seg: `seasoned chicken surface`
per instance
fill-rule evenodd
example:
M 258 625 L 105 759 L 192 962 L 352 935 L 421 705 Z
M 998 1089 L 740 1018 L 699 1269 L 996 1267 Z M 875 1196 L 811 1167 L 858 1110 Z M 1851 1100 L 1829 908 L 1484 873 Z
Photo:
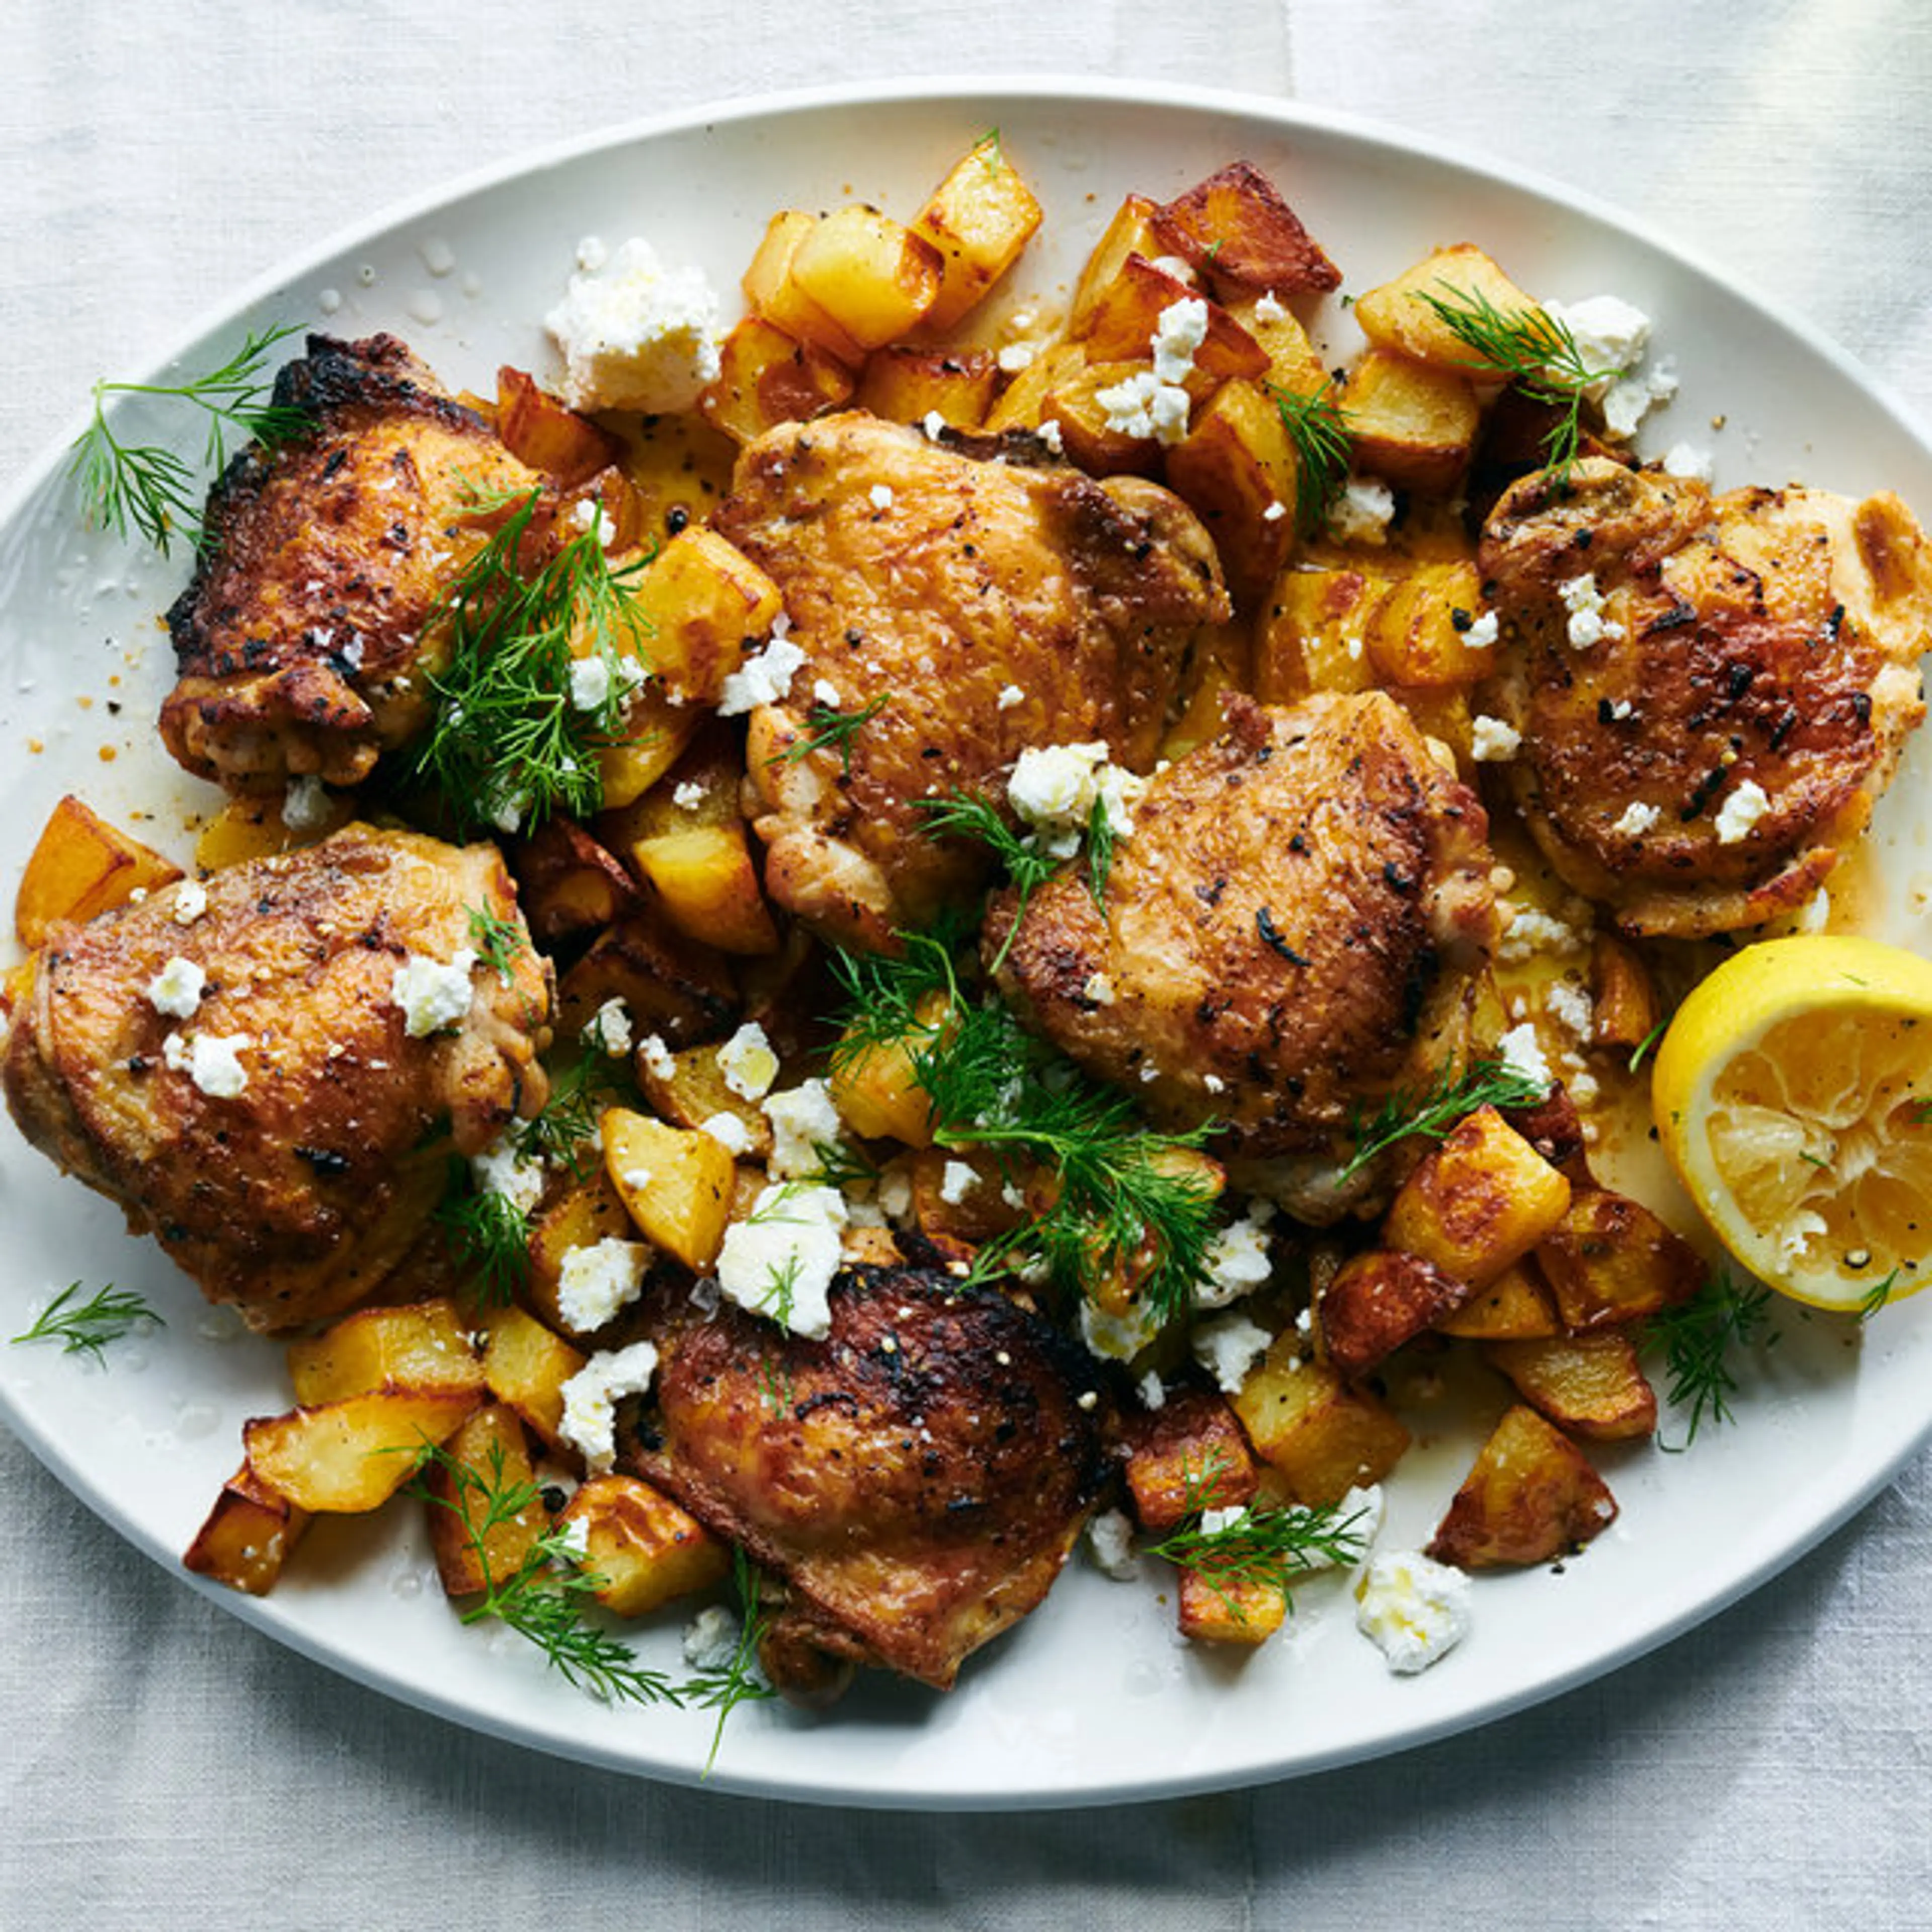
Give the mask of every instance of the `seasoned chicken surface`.
M 160 730 L 172 755 L 189 771 L 238 790 L 271 789 L 300 774 L 350 785 L 428 722 L 431 704 L 424 674 L 436 668 L 431 611 L 490 531 L 490 502 L 529 491 L 542 479 L 509 454 L 481 416 L 448 396 L 400 340 L 383 334 L 352 344 L 311 335 L 307 355 L 279 372 L 272 400 L 314 416 L 312 431 L 268 454 L 253 446 L 233 461 L 210 493 L 205 543 L 193 580 L 167 614 L 179 676 L 160 712 Z
M 1138 478 L 1096 482 L 1069 468 L 964 454 L 913 430 L 850 412 L 774 430 L 746 448 L 716 524 L 777 580 L 803 662 L 783 700 L 754 713 L 748 760 L 772 897 L 842 942 L 878 949 L 984 878 L 984 850 L 928 837 L 917 801 L 963 790 L 1004 802 L 1004 775 L 1028 746 L 1106 740 L 1115 761 L 1142 770 L 1151 762 L 1190 640 L 1228 609 L 1211 543 L 1194 514 L 1166 490 Z M 840 744 L 807 749 L 832 712 L 850 715 L 879 706 Z
M 1480 566 L 1505 633 L 1502 669 L 1476 701 L 1523 735 L 1506 780 L 1539 844 L 1564 879 L 1635 933 L 1697 936 L 1748 927 L 1803 904 L 1867 821 L 1924 709 L 1918 664 L 1932 617 L 1932 557 L 1910 512 L 1889 494 L 1860 501 L 1798 488 L 1711 494 L 1703 484 L 1592 459 L 1577 464 L 1564 491 L 1539 474 L 1512 488 L 1492 512 L 1480 548 Z
M 820 1654 L 887 1666 L 941 1689 L 950 1687 L 965 1657 L 1033 1610 L 1046 1594 L 1085 1520 L 1104 1475 L 1100 1439 L 1094 1418 L 1096 1366 L 1060 1335 L 998 1294 L 913 1268 L 852 1269 L 832 1286 L 830 1335 L 819 1342 L 801 1339 L 724 1303 L 703 1315 L 682 1292 L 657 1298 L 650 1326 L 661 1354 L 654 1387 L 620 1460 L 785 1582 L 765 1655 L 772 1664 Z
M 1036 892 L 1013 932 L 1016 896 L 1009 890 L 990 907 L 982 946 L 1009 998 L 1070 1058 L 1136 1097 L 1156 1123 L 1178 1129 L 1211 1120 L 1225 1124 L 1228 1150 L 1260 1155 L 1319 1149 L 1331 1143 L 1357 1108 L 1423 1076 L 1454 1042 L 1471 973 L 1486 960 L 1496 926 L 1486 813 L 1392 698 L 1375 693 L 1314 696 L 1290 708 L 1230 699 L 1222 733 L 1156 776 L 1133 811 L 1133 832 L 1116 847 L 1101 906 L 1083 876 L 1065 872 Z
M 58 930 L 34 958 L 32 988 L 16 1012 L 0 1065 L 8 1104 L 25 1135 L 62 1166 L 122 1206 L 133 1231 L 151 1232 L 213 1301 L 236 1303 L 252 1327 L 271 1331 L 347 1309 L 374 1291 L 429 1216 L 442 1190 L 450 1148 L 475 1152 L 545 1095 L 536 1054 L 548 1041 L 548 972 L 526 940 L 502 973 L 480 964 L 469 972 L 467 1006 L 434 1033 L 411 1038 L 394 981 L 412 956 L 448 965 L 471 946 L 472 910 L 521 926 L 512 884 L 493 846 L 452 847 L 421 836 L 354 824 L 315 847 L 182 882 L 85 926 Z

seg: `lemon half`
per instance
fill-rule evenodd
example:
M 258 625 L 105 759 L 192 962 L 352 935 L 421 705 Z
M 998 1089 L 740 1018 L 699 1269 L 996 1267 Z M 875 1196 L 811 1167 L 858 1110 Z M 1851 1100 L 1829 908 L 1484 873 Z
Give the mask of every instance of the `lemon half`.
M 1843 1310 L 1912 1292 L 1932 1280 L 1932 960 L 1879 940 L 1822 934 L 1751 944 L 1723 963 L 1692 992 L 1673 1017 L 1654 1064 L 1652 1101 L 1663 1148 L 1701 1211 L 1733 1256 L 1766 1284 L 1814 1306 Z

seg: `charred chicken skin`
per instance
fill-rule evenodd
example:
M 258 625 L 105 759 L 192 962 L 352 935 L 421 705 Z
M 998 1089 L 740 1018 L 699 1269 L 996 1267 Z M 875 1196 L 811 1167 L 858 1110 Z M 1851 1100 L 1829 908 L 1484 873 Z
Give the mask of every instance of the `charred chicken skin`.
M 784 1582 L 765 1655 L 781 1682 L 795 1682 L 825 1657 L 889 1666 L 940 1689 L 950 1688 L 964 1658 L 1038 1605 L 1058 1574 L 1101 1486 L 1106 1469 L 1094 1409 L 1096 1365 L 1061 1336 L 999 1294 L 916 1268 L 856 1268 L 833 1284 L 829 1336 L 806 1341 L 723 1304 L 705 1315 L 684 1294 L 659 1294 L 650 1326 L 660 1352 L 656 1382 L 620 1459 Z
M 1504 627 L 1504 663 L 1476 701 L 1522 736 L 1505 779 L 1538 843 L 1568 884 L 1605 906 L 1631 932 L 1695 937 L 1751 926 L 1804 904 L 1867 821 L 1924 709 L 1918 664 L 1932 620 L 1932 556 L 1911 514 L 1889 494 L 1856 501 L 1816 490 L 1748 488 L 1713 497 L 1704 484 L 1594 459 L 1577 464 L 1564 488 L 1542 473 L 1515 485 L 1496 506 L 1481 542 L 1480 566 Z
M 1117 847 L 1101 904 L 1082 876 L 1065 872 L 1036 892 L 1013 930 L 1016 896 L 1009 891 L 991 906 L 982 944 L 1009 999 L 1071 1058 L 1136 1096 L 1158 1124 L 1184 1129 L 1210 1119 L 1225 1124 L 1227 1150 L 1261 1156 L 1321 1149 L 1334 1140 L 1356 1108 L 1425 1074 L 1453 1042 L 1471 974 L 1486 960 L 1496 926 L 1485 812 L 1392 698 L 1371 694 L 1315 696 L 1289 708 L 1230 699 L 1222 733 L 1154 776 L 1133 812 L 1134 831 Z
M 34 959 L 32 989 L 16 1011 L 0 1064 L 9 1109 L 27 1138 L 65 1169 L 123 1207 L 132 1230 L 150 1232 L 213 1301 L 236 1304 L 252 1327 L 272 1331 L 346 1310 L 370 1294 L 421 1228 L 442 1192 L 449 1150 L 480 1150 L 519 1112 L 540 1106 L 547 1087 L 536 1056 L 548 1041 L 548 972 L 526 942 L 506 964 L 472 969 L 467 1007 L 434 1032 L 412 1038 L 393 982 L 412 955 L 449 964 L 470 945 L 472 910 L 520 926 L 512 885 L 494 847 L 454 848 L 418 835 L 355 824 L 313 848 L 181 883 L 85 926 L 58 931 Z
M 1037 446 L 941 447 L 920 431 L 852 412 L 776 428 L 746 448 L 715 524 L 778 582 L 802 663 L 784 700 L 753 713 L 747 762 L 771 896 L 842 943 L 880 950 L 898 928 L 921 925 L 984 878 L 984 850 L 930 837 L 921 802 L 956 792 L 1003 798 L 1002 777 L 1024 748 L 1046 742 L 1106 740 L 1114 761 L 1142 770 L 1150 764 L 1187 648 L 1198 628 L 1228 611 L 1212 542 L 1179 498 L 1139 478 L 1095 482 L 1067 466 L 1029 462 Z M 812 746 L 824 713 L 871 711 L 841 744 Z
M 350 344 L 318 335 L 278 375 L 273 401 L 312 416 L 314 429 L 269 452 L 254 446 L 236 458 L 211 492 L 204 544 L 193 580 L 167 614 L 178 680 L 160 711 L 160 731 L 172 754 L 187 770 L 236 790 L 270 790 L 299 775 L 346 787 L 366 777 L 381 754 L 413 736 L 430 717 L 438 602 L 490 533 L 494 505 L 535 488 L 542 479 L 509 454 L 482 417 L 447 394 L 400 341 L 386 334 Z

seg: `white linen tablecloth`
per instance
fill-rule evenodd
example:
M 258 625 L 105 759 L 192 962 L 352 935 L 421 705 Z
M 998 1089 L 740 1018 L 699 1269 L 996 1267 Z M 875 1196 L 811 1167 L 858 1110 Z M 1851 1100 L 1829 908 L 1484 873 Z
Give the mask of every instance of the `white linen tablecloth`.
M 1251 1792 L 1116 1810 L 956 1819 L 821 1810 L 668 1789 L 545 1760 L 415 1714 L 292 1656 L 196 1599 L 106 1529 L 0 1431 L 0 1928 L 523 1926 L 1059 1927 L 1178 1928 L 1490 1923 L 1544 1927 L 1932 1926 L 1927 1816 L 1932 1803 L 1932 1486 L 1924 1461 L 1781 1580 L 1657 1654 L 1530 1712 L 1401 1757 Z M 220 296 L 322 236 L 445 178 L 561 136 L 717 96 L 910 74 L 1098 73 L 1240 88 L 1365 112 L 1593 189 L 1810 317 L 1927 414 L 1932 411 L 1932 252 L 1921 204 L 1932 158 L 1932 15 L 1910 0 L 1629 0 L 1612 9 L 1492 0 L 1234 0 L 1189 10 L 1083 0 L 1028 6 L 956 0 L 742 0 L 729 9 L 350 0 L 107 7 L 94 0 L 0 0 L 0 478 L 10 479 L 70 418 L 96 374 L 141 368 Z

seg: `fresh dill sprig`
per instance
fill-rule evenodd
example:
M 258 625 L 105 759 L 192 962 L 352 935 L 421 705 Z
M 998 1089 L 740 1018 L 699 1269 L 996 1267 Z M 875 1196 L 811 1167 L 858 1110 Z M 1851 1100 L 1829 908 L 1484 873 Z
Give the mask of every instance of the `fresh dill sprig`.
M 758 1649 L 766 1624 L 757 1570 L 742 1548 L 734 1546 L 733 1552 L 733 1587 L 738 1610 L 739 1634 L 732 1657 L 722 1668 L 700 1671 L 680 1688 L 680 1695 L 698 1708 L 717 1710 L 718 1718 L 704 1772 L 707 1777 L 716 1762 L 726 1723 L 733 1710 L 743 1702 L 769 1700 L 777 1694 L 758 1666 Z
M 63 1354 L 86 1352 L 104 1365 L 106 1346 L 124 1336 L 143 1322 L 165 1327 L 164 1321 L 137 1293 L 117 1290 L 110 1284 L 80 1304 L 68 1306 L 81 1288 L 77 1280 L 57 1294 L 26 1331 L 10 1338 L 14 1344 L 53 1339 L 62 1342 Z
M 1643 1346 L 1663 1350 L 1670 1383 L 1666 1395 L 1672 1406 L 1688 1407 L 1684 1448 L 1694 1440 L 1705 1420 L 1720 1425 L 1732 1419 L 1728 1403 L 1739 1387 L 1731 1365 L 1733 1354 L 1757 1341 L 1768 1318 L 1771 1291 L 1762 1286 L 1734 1282 L 1727 1274 L 1711 1276 L 1690 1298 L 1652 1315 L 1642 1325 Z M 1773 1330 L 1763 1337 L 1768 1346 L 1778 1338 Z
M 1060 870 L 1063 861 L 1042 851 L 1004 820 L 988 800 L 956 790 L 943 797 L 914 800 L 915 806 L 927 814 L 922 830 L 928 838 L 958 838 L 974 840 L 987 847 L 1001 864 L 1019 896 L 1005 939 L 990 969 L 996 973 L 1019 928 L 1034 894 Z
M 585 1614 L 604 1580 L 584 1569 L 566 1534 L 554 1529 L 537 1537 L 514 1570 L 500 1579 L 493 1573 L 488 1540 L 492 1532 L 528 1510 L 541 1493 L 536 1481 L 508 1480 L 502 1444 L 492 1444 L 489 1472 L 481 1472 L 440 1445 L 426 1442 L 418 1453 L 410 1492 L 428 1503 L 449 1510 L 461 1522 L 484 1583 L 476 1601 L 460 1613 L 466 1625 L 494 1617 L 538 1647 L 567 1682 L 605 1702 L 682 1705 L 682 1694 L 662 1672 L 644 1666 L 630 1647 L 587 1620 Z M 424 1480 L 424 1472 L 432 1465 L 447 1474 L 455 1493 L 444 1496 Z
M 1339 1504 L 1307 1507 L 1252 1505 L 1220 1511 L 1212 1502 L 1225 1460 L 1211 1454 L 1201 1471 L 1184 1470 L 1184 1514 L 1180 1526 L 1148 1547 L 1149 1552 L 1198 1576 L 1238 1621 L 1244 1613 L 1234 1589 L 1244 1584 L 1271 1585 L 1292 1609 L 1292 1585 L 1301 1577 L 1324 1568 L 1349 1567 L 1361 1559 L 1367 1540 L 1358 1527 L 1366 1512 L 1359 1508 L 1343 1517 Z
M 1298 531 L 1305 538 L 1320 527 L 1346 484 L 1354 456 L 1346 416 L 1337 402 L 1332 379 L 1318 392 L 1306 392 L 1270 385 L 1270 394 L 1295 457 L 1297 478 L 1294 511 Z
M 449 1184 L 432 1218 L 443 1234 L 452 1258 L 471 1281 L 478 1305 L 485 1307 L 508 1307 L 530 1275 L 529 1219 L 513 1199 L 500 1190 L 477 1186 L 466 1162 L 458 1158 L 450 1162 Z
M 1096 905 L 1103 909 L 1118 836 L 1109 802 L 1105 796 L 1096 796 L 1088 815 L 1085 832 L 1088 890 Z
M 584 1151 L 598 1142 L 600 1117 L 606 1106 L 622 1096 L 626 1086 L 616 1063 L 595 1049 L 586 1052 L 561 1072 L 553 1074 L 550 1096 L 543 1109 L 532 1118 L 518 1123 L 509 1131 L 512 1145 L 524 1160 L 561 1164 L 579 1181 L 594 1170 L 596 1162 Z
M 505 987 L 513 984 L 515 964 L 530 948 L 518 922 L 492 913 L 487 907 L 465 907 L 470 943 L 484 965 L 496 971 Z
M 1390 1147 L 1407 1138 L 1421 1136 L 1440 1142 L 1460 1121 L 1486 1104 L 1503 1108 L 1532 1106 L 1546 1097 L 1550 1086 L 1498 1059 L 1480 1059 L 1460 1073 L 1453 1066 L 1444 1066 L 1429 1088 L 1418 1095 L 1400 1090 L 1388 1096 L 1374 1115 L 1364 1121 L 1358 1115 L 1349 1130 L 1355 1149 L 1340 1171 L 1338 1181 L 1346 1183 Z
M 1627 1064 L 1628 1072 L 1634 1075 L 1638 1072 L 1645 1058 L 1656 1046 L 1668 1028 L 1670 1019 L 1667 1017 L 1656 1023 L 1631 1051 Z
M 822 704 L 814 704 L 806 720 L 812 735 L 797 740 L 771 758 L 770 763 L 796 763 L 816 751 L 836 748 L 840 756 L 843 776 L 850 776 L 853 742 L 858 731 L 886 707 L 890 699 L 883 693 L 862 706 L 849 711 Z
M 632 596 L 641 560 L 613 568 L 596 529 L 585 530 L 532 567 L 524 561 L 542 493 L 532 488 L 509 512 L 440 600 L 430 621 L 448 632 L 448 662 L 430 679 L 436 717 L 413 760 L 413 776 L 434 790 L 462 830 L 532 829 L 556 813 L 586 818 L 602 806 L 604 786 L 596 752 L 622 740 L 627 698 L 641 674 L 638 649 L 645 627 Z M 573 674 L 580 662 L 600 660 L 606 674 L 595 703 L 580 704 Z
M 272 448 L 299 436 L 314 425 L 306 411 L 267 401 L 266 360 L 274 345 L 299 331 L 299 325 L 284 324 L 248 333 L 240 350 L 219 368 L 176 385 L 99 381 L 94 385 L 92 418 L 73 446 L 69 471 L 78 484 L 88 522 L 125 538 L 136 534 L 165 556 L 175 536 L 201 540 L 200 490 L 195 469 L 166 448 L 122 442 L 111 424 L 109 398 L 126 394 L 175 398 L 200 410 L 209 418 L 202 469 L 218 472 L 225 464 L 230 433 Z
M 1568 325 L 1541 307 L 1505 312 L 1479 290 L 1464 290 L 1444 281 L 1440 293 L 1422 291 L 1420 299 L 1474 353 L 1470 368 L 1508 380 L 1532 399 L 1553 406 L 1558 414 L 1544 439 L 1544 460 L 1559 484 L 1565 481 L 1576 459 L 1580 438 L 1582 407 L 1589 388 L 1619 372 L 1591 367 Z

